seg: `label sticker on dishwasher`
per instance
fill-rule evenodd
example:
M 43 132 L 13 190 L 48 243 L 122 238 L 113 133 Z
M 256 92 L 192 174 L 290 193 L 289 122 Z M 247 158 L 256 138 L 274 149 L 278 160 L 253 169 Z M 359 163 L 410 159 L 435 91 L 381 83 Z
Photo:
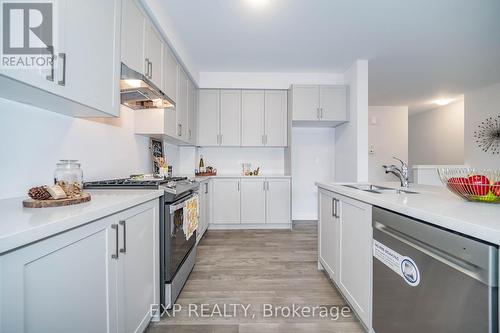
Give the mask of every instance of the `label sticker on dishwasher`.
M 417 286 L 420 282 L 420 273 L 418 268 L 415 262 L 411 258 L 401 255 L 395 251 L 381 243 L 375 240 L 373 242 L 373 256 L 392 270 L 396 273 L 401 276 L 406 283 L 412 286 Z

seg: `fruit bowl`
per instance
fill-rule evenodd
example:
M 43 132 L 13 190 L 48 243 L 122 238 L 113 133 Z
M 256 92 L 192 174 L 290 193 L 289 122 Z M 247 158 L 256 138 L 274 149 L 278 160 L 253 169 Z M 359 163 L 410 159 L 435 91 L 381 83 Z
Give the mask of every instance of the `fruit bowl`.
M 451 192 L 469 201 L 493 203 L 500 203 L 500 170 L 463 168 L 443 168 L 438 170 L 439 175 L 442 182 Z

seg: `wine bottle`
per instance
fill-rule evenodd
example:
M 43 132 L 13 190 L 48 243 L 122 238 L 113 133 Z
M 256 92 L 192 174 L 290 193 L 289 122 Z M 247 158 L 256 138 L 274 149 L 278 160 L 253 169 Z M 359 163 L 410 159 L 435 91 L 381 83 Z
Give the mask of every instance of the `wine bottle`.
M 206 171 L 205 168 L 204 164 L 203 157 L 204 156 L 200 155 L 199 168 L 199 172 L 202 173 Z

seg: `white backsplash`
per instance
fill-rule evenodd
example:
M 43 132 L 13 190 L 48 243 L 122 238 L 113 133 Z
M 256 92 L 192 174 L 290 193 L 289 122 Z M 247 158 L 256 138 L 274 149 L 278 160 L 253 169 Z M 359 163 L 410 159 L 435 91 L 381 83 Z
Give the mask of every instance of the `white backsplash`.
M 206 147 L 199 148 L 194 162 L 192 166 L 193 171 L 198 165 L 200 155 L 202 155 L 204 160 L 205 166 L 211 166 L 217 169 L 218 174 L 242 174 L 242 163 L 251 163 L 253 170 L 260 166 L 260 172 L 263 174 L 284 174 L 284 148 L 268 148 L 261 147 L 257 148 L 239 147 Z

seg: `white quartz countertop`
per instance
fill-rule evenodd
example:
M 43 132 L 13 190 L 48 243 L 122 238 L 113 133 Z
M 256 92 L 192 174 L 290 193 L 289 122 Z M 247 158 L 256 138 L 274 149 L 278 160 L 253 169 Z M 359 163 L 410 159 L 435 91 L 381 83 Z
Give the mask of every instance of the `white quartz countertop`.
M 164 194 L 163 190 L 88 190 L 92 197 L 90 202 L 70 206 L 50 208 L 24 208 L 22 204 L 24 197 L 0 200 L 0 253 L 8 251 L 87 223 L 157 198 Z
M 214 176 L 204 176 L 184 175 L 180 175 L 182 176 L 195 179 L 198 181 L 202 182 L 209 179 L 216 178 L 289 178 L 293 177 L 291 175 L 275 174 L 260 174 L 256 176 L 246 176 L 239 174 L 218 174 Z
M 372 193 L 343 186 L 337 183 L 326 183 L 320 182 L 315 184 L 320 188 L 334 192 L 370 204 L 384 208 L 431 223 L 435 225 L 492 243 L 500 245 L 500 204 L 479 203 L 466 201 L 456 196 L 443 187 L 439 186 L 417 185 L 411 185 L 410 190 L 418 192 L 418 194 Z M 380 183 L 374 185 L 382 185 L 388 187 L 399 187 L 397 183 Z

